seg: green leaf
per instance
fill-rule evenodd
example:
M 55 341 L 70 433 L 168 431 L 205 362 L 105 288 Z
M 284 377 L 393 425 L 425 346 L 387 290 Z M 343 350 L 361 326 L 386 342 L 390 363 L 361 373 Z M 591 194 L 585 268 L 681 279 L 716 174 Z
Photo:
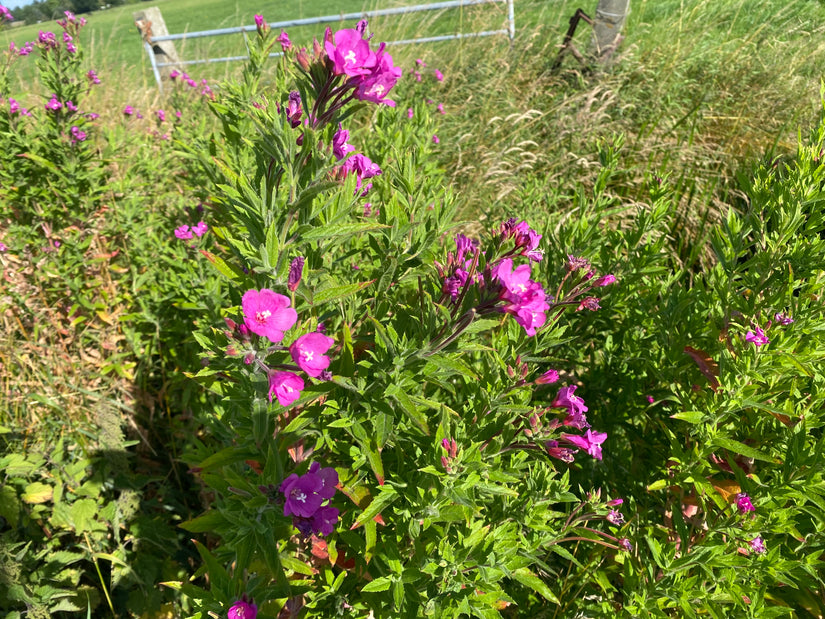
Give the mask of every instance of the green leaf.
M 35 482 L 27 485 L 21 498 L 25 503 L 34 504 L 44 503 L 51 500 L 53 495 L 53 487 L 49 485 L 38 482 Z
M 347 297 L 371 285 L 372 281 L 355 283 L 316 289 L 312 299 L 312 305 L 320 305 L 333 300 L 339 300 Z
M 430 435 L 426 416 L 419 411 L 407 393 L 394 384 L 386 388 L 385 394 L 397 402 L 403 413 L 426 435 Z
M 522 584 L 530 588 L 549 601 L 556 604 L 560 604 L 559 600 L 550 589 L 547 584 L 527 568 L 517 568 L 512 574 L 513 578 Z
M 226 519 L 218 510 L 212 510 L 202 515 L 179 524 L 178 526 L 185 530 L 193 533 L 208 532 L 213 532 L 220 527 L 227 523 Z
M 80 499 L 73 503 L 69 511 L 70 518 L 74 525 L 76 532 L 80 533 L 93 530 L 101 526 L 96 522 L 95 517 L 98 511 L 98 507 L 97 502 L 93 499 Z
M 702 422 L 705 417 L 705 413 L 701 411 L 685 411 L 671 415 L 671 418 L 681 420 L 691 424 L 698 424 Z
M 388 590 L 393 582 L 393 578 L 385 576 L 375 579 L 364 586 L 361 590 L 361 592 L 380 592 Z
M 335 224 L 326 226 L 314 227 L 308 230 L 301 235 L 302 240 L 306 241 L 346 236 L 353 236 L 365 232 L 388 228 L 389 226 L 376 223 L 364 223 Z
M 775 462 L 774 458 L 767 454 L 735 440 L 722 437 L 715 437 L 712 441 L 713 444 L 743 456 L 767 462 Z
M 204 255 L 217 270 L 220 273 L 233 282 L 243 277 L 244 275 L 243 271 L 238 267 L 227 263 L 221 258 L 201 248 L 200 253 Z
M 388 485 L 384 485 L 379 493 L 358 517 L 355 523 L 357 525 L 362 525 L 368 521 L 370 521 L 384 509 L 394 502 L 399 496 L 394 487 Z

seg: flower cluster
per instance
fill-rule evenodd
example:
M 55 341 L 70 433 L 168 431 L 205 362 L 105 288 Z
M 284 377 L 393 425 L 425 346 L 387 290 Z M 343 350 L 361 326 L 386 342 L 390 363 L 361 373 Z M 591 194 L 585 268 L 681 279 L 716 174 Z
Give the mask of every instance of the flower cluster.
M 187 73 L 176 70 L 172 70 L 169 74 L 169 78 L 173 83 L 177 83 L 178 78 L 180 78 L 180 83 L 185 83 L 190 88 L 195 89 L 199 87 L 201 88 L 200 95 L 214 99 L 214 92 L 209 85 L 207 80 L 204 78 L 199 82 L 192 78 Z
M 205 222 L 201 221 L 199 223 L 191 227 L 188 225 L 183 225 L 175 229 L 174 233 L 177 238 L 183 240 L 193 239 L 193 235 L 200 237 L 204 235 L 208 230 L 208 226 Z
M 753 331 L 748 330 L 744 338 L 747 343 L 751 343 L 757 348 L 771 342 L 766 332 L 772 326 L 772 322 L 769 320 L 765 326 L 764 329 L 758 326 L 755 326 Z M 795 321 L 783 312 L 774 313 L 774 320 L 776 324 L 783 326 L 787 326 L 793 323 Z
M 280 365 L 275 369 L 268 368 L 261 359 L 257 360 L 258 365 L 268 372 L 269 380 L 269 400 L 277 399 L 282 406 L 288 406 L 298 400 L 305 385 L 303 378 L 291 370 L 300 370 L 313 378 L 327 378 L 330 359 L 326 354 L 336 341 L 319 330 L 299 336 L 287 349 L 280 347 L 274 347 L 269 350 L 288 350 L 295 365 Z M 242 309 L 244 317 L 244 326 L 246 331 L 264 337 L 277 344 L 283 340 L 286 331 L 292 328 L 297 320 L 297 313 L 290 305 L 290 299 L 269 289 L 247 290 L 242 299 Z M 294 261 L 294 274 L 290 275 L 297 289 L 298 263 Z M 245 357 L 250 363 L 257 358 L 254 352 Z M 246 337 L 244 333 L 240 333 L 242 338 Z M 303 267 L 302 259 L 299 266 Z
M 303 475 L 292 474 L 283 481 L 279 488 L 284 496 L 284 516 L 293 516 L 293 525 L 307 538 L 313 533 L 320 535 L 329 535 L 333 531 L 339 515 L 339 510 L 329 505 L 328 501 L 334 496 L 338 482 L 338 475 L 334 468 L 328 467 L 322 469 L 316 461 L 310 465 L 308 472 Z
M 14 17 L 8 9 L 2 5 L 0 5 L 0 23 L 4 20 L 13 21 Z

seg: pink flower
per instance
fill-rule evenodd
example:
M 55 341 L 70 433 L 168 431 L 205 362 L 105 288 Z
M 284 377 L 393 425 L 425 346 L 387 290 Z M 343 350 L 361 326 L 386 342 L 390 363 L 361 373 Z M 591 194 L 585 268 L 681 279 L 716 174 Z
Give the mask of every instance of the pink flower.
M 128 105 L 124 107 L 123 113 L 124 115 L 129 116 L 134 115 L 135 111 L 133 107 L 129 105 Z
M 618 526 L 622 525 L 625 521 L 622 513 L 615 510 L 610 510 L 606 518 L 611 524 Z
M 553 440 L 545 442 L 545 447 L 549 455 L 552 457 L 569 463 L 574 461 L 575 450 L 564 447 L 559 447 L 558 441 Z
M 439 144 L 440 140 L 437 135 L 433 135 L 432 138 L 432 142 L 435 144 Z
M 551 406 L 558 408 L 567 408 L 568 414 L 563 423 L 568 426 L 575 427 L 579 429 L 583 429 L 589 426 L 584 413 L 588 411 L 582 398 L 578 397 L 574 393 L 577 388 L 574 384 L 561 388 Z
M 518 323 L 523 326 L 528 336 L 534 336 L 537 328 L 541 327 L 546 321 L 546 311 L 550 307 L 545 301 L 545 294 L 540 284 L 529 279 L 530 273 L 530 264 L 522 265 L 513 270 L 513 260 L 508 258 L 499 263 L 493 270 L 493 277 L 504 286 L 499 298 L 506 303 L 500 311 L 512 314 Z
M 339 510 L 331 506 L 321 506 L 312 517 L 311 524 L 313 530 L 320 535 L 328 535 L 333 532 L 338 521 L 339 515 Z
M 607 433 L 594 432 L 589 428 L 583 436 L 562 433 L 560 437 L 577 447 L 584 450 L 593 457 L 599 460 L 602 459 L 601 445 L 608 437 Z
M 157 117 L 160 122 L 164 122 L 166 120 L 166 116 L 164 110 L 160 109 L 156 111 L 156 115 Z
M 188 225 L 183 225 L 173 231 L 175 235 L 178 239 L 185 240 L 193 238 L 193 235 Z
M 1 5 L 0 6 L 0 20 L 4 19 L 8 21 L 12 21 L 14 20 L 13 16 L 7 8 Z
M 301 255 L 292 260 L 288 275 L 288 282 L 287 286 L 290 291 L 294 292 L 297 288 L 301 281 L 303 268 L 305 260 Z
M 361 33 L 354 29 L 343 29 L 338 31 L 330 37 L 329 28 L 325 36 L 324 47 L 333 66 L 333 71 L 335 75 L 361 76 L 369 74 L 376 65 L 377 61 L 376 54 L 370 50 L 369 42 L 363 39 Z
M 317 462 L 313 462 L 306 474 L 299 476 L 293 473 L 283 481 L 278 489 L 285 495 L 284 516 L 290 515 L 308 518 L 312 517 L 319 509 L 324 501 L 333 497 L 335 493 L 338 480 L 337 472 L 332 467 L 321 468 Z
M 790 317 L 783 313 L 775 313 L 774 320 L 781 325 L 786 326 L 793 323 L 795 321 Z
M 288 51 L 292 48 L 292 44 L 286 31 L 282 30 L 281 34 L 275 39 L 281 44 L 283 53 L 284 52 Z
M 332 144 L 333 148 L 333 155 L 339 160 L 344 159 L 348 153 L 352 152 L 356 149 L 351 145 L 347 143 L 349 136 L 349 131 L 343 129 L 341 123 L 339 123 L 339 127 L 333 136 Z
M 766 552 L 766 547 L 763 539 L 761 536 L 757 536 L 749 542 L 750 547 L 754 552 L 758 554 L 762 554 Z
M 205 222 L 201 221 L 191 228 L 192 232 L 198 237 L 202 237 L 208 230 L 209 226 Z
M 363 180 L 382 174 L 380 167 L 363 154 L 354 154 L 346 159 L 341 167 L 344 178 L 350 173 L 355 173 L 357 178 L 355 194 L 360 194 L 364 196 L 372 186 L 372 184 L 363 185 Z
M 282 406 L 288 406 L 300 398 L 300 394 L 304 387 L 304 381 L 297 375 L 292 372 L 286 371 L 272 372 L 269 377 L 269 397 L 270 403 L 275 396 Z
M 626 538 L 623 538 L 619 540 L 619 546 L 624 550 L 627 552 L 632 552 L 633 550 L 633 546 L 631 542 Z
M 751 331 L 748 331 L 745 337 L 745 341 L 753 344 L 757 347 L 761 346 L 770 342 L 770 341 L 765 332 L 759 327 L 755 327 L 755 333 Z
M 78 111 L 77 107 L 73 102 L 69 100 L 65 104 L 66 109 L 70 112 L 74 113 Z
M 437 81 L 442 82 L 444 78 L 444 77 L 441 71 L 437 69 L 435 69 L 434 74 L 437 80 Z
M 408 108 L 407 113 L 408 118 L 412 119 L 414 115 L 414 111 L 413 108 Z
M 53 93 L 51 98 L 44 106 L 47 111 L 56 111 L 60 110 L 64 105 L 57 99 L 57 95 Z
M 549 369 L 543 374 L 534 381 L 537 384 L 551 384 L 557 382 L 559 379 L 559 374 L 557 370 L 553 369 Z M 578 400 L 580 400 L 580 398 L 573 396 Z
M 617 280 L 615 276 L 611 274 L 607 274 L 597 279 L 593 284 L 593 286 L 600 287 L 607 286 L 607 285 L 615 283 Z
M 584 309 L 591 311 L 596 311 L 602 307 L 599 304 L 600 299 L 593 297 L 587 297 L 580 302 L 575 311 L 580 311 Z
M 239 600 L 228 610 L 228 619 L 256 619 L 257 615 L 257 606 L 253 603 Z
M 316 378 L 325 370 L 330 366 L 330 360 L 325 354 L 336 341 L 332 338 L 317 332 L 313 332 L 304 335 L 298 338 L 290 347 L 290 353 L 293 359 L 299 366 L 304 371 L 310 376 Z
M 284 332 L 290 329 L 295 323 L 297 319 L 297 313 L 293 308 L 289 307 L 290 301 L 288 297 L 276 293 L 268 289 L 263 289 L 259 291 L 253 289 L 246 292 L 242 298 L 242 306 L 245 324 L 248 329 L 257 335 L 269 338 L 274 344 L 283 340 Z
M 175 69 L 174 69 L 169 73 L 169 78 L 174 81 L 175 80 L 179 77 L 180 77 L 182 73 Z
M 303 112 L 302 107 L 302 103 L 299 91 L 291 91 L 288 97 L 288 101 L 286 107 L 286 115 L 293 129 L 297 127 L 301 124 L 301 117 Z
M 87 79 L 90 83 L 92 85 L 97 85 L 101 83 L 101 81 L 94 70 L 89 70 L 87 73 Z
M 254 20 L 255 24 L 258 29 L 262 28 L 262 27 L 264 23 L 264 19 L 262 15 L 258 14 L 254 15 Z
M 423 67 L 425 67 L 427 66 L 425 62 L 421 59 L 420 58 L 415 60 L 416 65 Z
M 437 109 L 438 113 L 443 114 L 441 115 L 445 114 L 444 108 L 442 103 L 440 103 L 437 105 Z
M 78 142 L 82 142 L 86 140 L 87 134 L 76 126 L 72 126 L 70 132 L 72 136 L 72 143 Z
M 750 497 L 745 493 L 738 493 L 736 496 L 736 505 L 738 510 L 740 514 L 745 514 L 749 512 L 754 512 L 755 508 L 752 503 Z
M 393 66 L 392 56 L 384 52 L 385 44 L 381 43 L 375 55 L 375 64 L 371 71 L 363 77 L 356 90 L 354 95 L 356 99 L 386 104 L 390 107 L 395 107 L 395 101 L 386 98 L 388 94 L 402 74 L 401 68 Z

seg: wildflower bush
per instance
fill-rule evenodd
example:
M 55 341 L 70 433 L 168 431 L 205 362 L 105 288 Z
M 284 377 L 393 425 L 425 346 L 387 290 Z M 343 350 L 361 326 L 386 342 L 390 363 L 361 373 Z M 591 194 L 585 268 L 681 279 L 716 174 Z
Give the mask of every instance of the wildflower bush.
M 569 196 L 548 182 L 524 183 L 502 220 L 456 221 L 456 196 L 441 161 L 451 144 L 438 91 L 451 76 L 420 59 L 403 70 L 362 21 L 300 48 L 258 16 L 244 74 L 218 88 L 176 71 L 160 108 L 118 103 L 106 124 L 81 105 L 102 80 L 82 59 L 82 20 L 66 14 L 62 36 L 43 32 L 36 43 L 11 47 L 4 71 L 36 57 L 44 95 L 38 104 L 14 101 L 0 82 L 0 133 L 9 145 L 0 172 L 2 307 L 9 329 L 1 361 L 18 363 L 57 343 L 92 381 L 74 390 L 87 399 L 39 396 L 49 407 L 4 416 L 0 428 L 0 607 L 15 616 L 63 613 L 249 617 L 822 616 L 824 491 L 822 479 L 823 343 L 823 127 L 784 161 L 771 159 L 741 176 L 741 197 L 685 263 L 672 250 L 682 205 L 668 175 L 646 177 L 641 201 L 629 203 L 614 192 L 627 172 L 623 137 L 601 140 L 593 182 Z M 69 405 L 91 410 L 86 419 L 67 416 Z

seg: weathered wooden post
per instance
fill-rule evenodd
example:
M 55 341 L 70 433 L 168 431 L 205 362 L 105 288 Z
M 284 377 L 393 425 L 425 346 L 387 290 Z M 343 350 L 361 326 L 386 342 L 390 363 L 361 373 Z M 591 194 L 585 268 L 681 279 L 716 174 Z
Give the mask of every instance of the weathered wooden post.
M 630 11 L 630 0 L 599 0 L 593 21 L 593 33 L 591 44 L 596 60 L 602 64 L 609 64 L 614 53 L 623 39 L 622 30 L 626 18 Z
M 161 79 L 167 78 L 172 69 L 180 69 L 180 61 L 173 41 L 153 42 L 153 37 L 169 35 L 159 7 L 150 7 L 133 13 L 135 24 L 142 37 L 144 46 L 150 58 L 154 75 L 159 88 L 162 89 Z

